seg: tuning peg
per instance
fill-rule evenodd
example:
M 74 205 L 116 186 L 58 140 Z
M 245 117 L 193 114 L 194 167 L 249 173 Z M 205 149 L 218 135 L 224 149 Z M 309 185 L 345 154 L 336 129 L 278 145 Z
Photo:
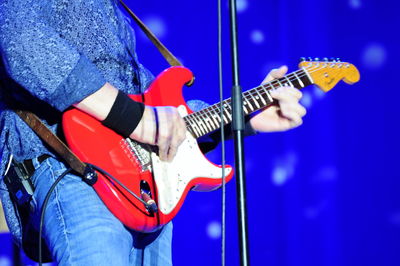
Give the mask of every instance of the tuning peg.
M 341 62 L 341 59 L 340 58 L 336 58 L 336 62 Z
M 306 58 L 305 57 L 301 57 L 299 61 L 302 62 L 306 61 Z
M 324 56 L 323 61 L 328 62 L 329 60 L 326 56 L 325 58 Z
M 315 56 L 314 61 L 320 61 L 320 58 L 316 57 Z
M 308 57 L 308 61 L 313 61 L 312 57 Z
M 336 62 L 336 58 L 332 57 L 329 59 L 329 61 L 334 62 Z

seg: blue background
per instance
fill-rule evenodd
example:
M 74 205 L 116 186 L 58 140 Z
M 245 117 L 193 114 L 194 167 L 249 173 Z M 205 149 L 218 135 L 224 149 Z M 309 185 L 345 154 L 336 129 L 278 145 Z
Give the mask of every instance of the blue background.
M 361 82 L 351 86 L 341 82 L 331 91 L 325 94 L 315 87 L 305 88 L 302 103 L 309 109 L 302 126 L 289 132 L 257 135 L 246 139 L 247 184 L 250 254 L 252 265 L 307 266 L 324 265 L 400 265 L 400 200 L 398 123 L 400 114 L 398 107 L 399 90 L 396 79 L 399 59 L 399 8 L 394 1 L 365 1 L 359 0 L 317 1 L 282 0 L 278 1 L 238 0 L 239 44 L 242 88 L 249 89 L 259 84 L 270 69 L 286 64 L 291 72 L 297 69 L 298 59 L 303 56 L 320 57 L 338 57 L 357 66 L 361 75 Z M 184 89 L 185 99 L 200 99 L 212 104 L 219 100 L 217 68 L 217 1 L 132 1 L 127 2 L 165 44 L 196 76 L 196 85 Z M 221 265 L 221 191 L 207 193 L 191 192 L 174 222 L 173 260 L 175 265 Z M 235 180 L 227 184 L 227 265 L 239 265 L 236 207 Z M 168 66 L 147 38 L 137 30 L 139 60 L 156 74 Z M 223 1 L 224 37 L 224 97 L 229 97 L 231 88 L 229 39 L 227 1 Z M 227 161 L 233 165 L 233 146 L 230 141 L 227 146 Z M 214 162 L 220 162 L 220 148 L 207 156 Z M 2 235 L 2 248 L 8 241 L 8 235 Z M 1 255 L 10 254 L 10 250 L 1 248 Z M 0 264 L 8 262 L 2 256 Z

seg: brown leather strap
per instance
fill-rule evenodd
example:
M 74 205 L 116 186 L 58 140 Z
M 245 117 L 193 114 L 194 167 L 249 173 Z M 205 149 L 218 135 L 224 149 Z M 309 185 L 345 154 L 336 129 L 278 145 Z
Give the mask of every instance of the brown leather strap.
M 182 63 L 164 46 L 160 41 L 150 30 L 130 9 L 129 8 L 122 0 L 120 0 L 120 2 L 125 9 L 138 25 L 146 35 L 153 43 L 171 66 L 182 66 Z
M 15 110 L 16 114 L 18 114 L 22 120 L 26 122 L 30 126 L 43 141 L 53 148 L 56 153 L 75 171 L 83 176 L 85 174 L 86 164 L 81 161 L 52 131 L 45 125 L 41 121 L 36 115 L 30 112 L 21 110 Z

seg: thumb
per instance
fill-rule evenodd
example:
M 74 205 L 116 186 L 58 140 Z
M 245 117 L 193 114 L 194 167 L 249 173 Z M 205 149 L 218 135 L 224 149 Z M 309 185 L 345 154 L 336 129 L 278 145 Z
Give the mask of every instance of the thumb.
M 286 73 L 287 73 L 288 69 L 286 65 L 284 65 L 276 69 L 271 70 L 263 81 L 262 83 L 270 82 L 271 81 L 275 79 L 283 77 Z

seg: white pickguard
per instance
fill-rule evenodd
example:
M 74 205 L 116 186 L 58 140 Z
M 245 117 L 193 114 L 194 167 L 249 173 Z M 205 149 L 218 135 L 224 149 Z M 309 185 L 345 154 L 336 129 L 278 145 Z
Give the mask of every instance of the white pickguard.
M 191 180 L 200 177 L 207 177 L 213 179 L 221 179 L 222 175 L 221 168 L 214 165 L 206 159 L 198 146 L 196 139 L 188 132 L 184 141 L 179 147 L 176 155 L 172 162 L 161 161 L 156 153 L 151 153 L 152 161 L 152 168 L 155 180 L 158 190 L 158 208 L 165 214 L 169 214 L 177 205 L 186 187 Z M 183 106 L 179 106 L 178 109 L 182 117 L 187 114 L 186 108 Z M 231 168 L 225 168 L 225 176 L 228 176 L 232 170 Z

